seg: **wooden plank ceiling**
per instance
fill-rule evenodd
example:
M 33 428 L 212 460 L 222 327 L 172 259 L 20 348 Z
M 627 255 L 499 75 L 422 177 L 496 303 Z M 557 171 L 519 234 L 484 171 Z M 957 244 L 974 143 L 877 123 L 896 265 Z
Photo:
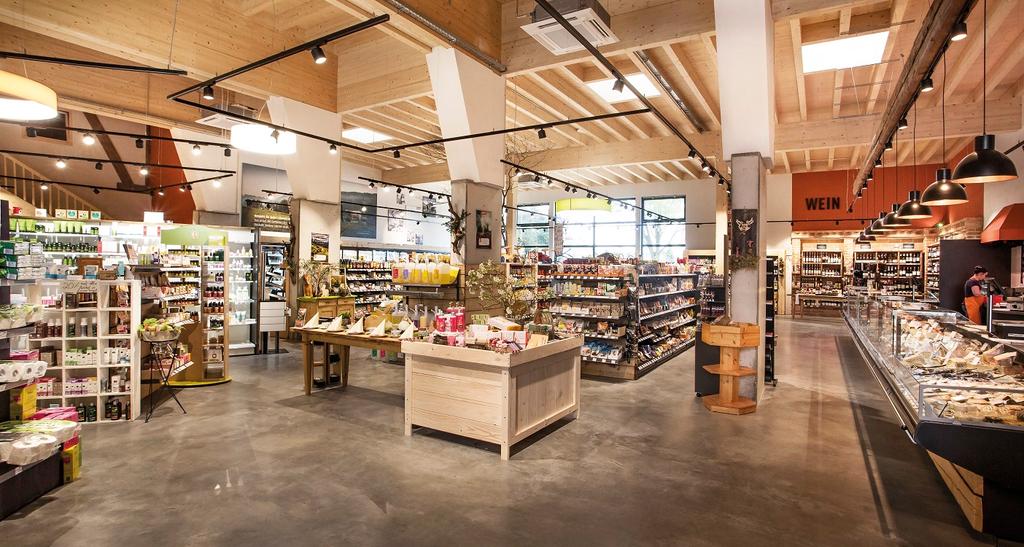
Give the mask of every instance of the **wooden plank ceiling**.
M 198 113 L 165 100 L 169 91 L 264 56 L 269 53 L 381 13 L 393 15 L 389 23 L 329 45 L 329 65 L 317 67 L 301 56 L 256 71 L 227 85 L 223 103 L 245 104 L 259 110 L 267 96 L 277 94 L 343 113 L 343 129 L 362 127 L 392 136 L 387 146 L 441 138 L 424 56 L 433 47 L 449 43 L 379 0 L 196 0 L 178 5 L 174 0 L 163 0 L 112 7 L 105 3 L 66 4 L 60 0 L 10 0 L 0 3 L 0 46 L 40 54 L 186 68 L 195 78 L 143 77 L 0 61 L 0 69 L 23 72 L 55 88 L 68 107 L 162 125 L 194 126 Z M 776 173 L 852 168 L 859 165 L 931 0 L 775 0 Z M 712 0 L 603 0 L 620 41 L 601 48 L 624 74 L 661 75 L 691 114 L 692 122 L 663 87 L 652 102 L 714 162 L 720 162 L 720 119 Z M 506 125 L 512 127 L 642 108 L 638 100 L 608 103 L 586 85 L 611 76 L 586 53 L 552 56 L 521 30 L 534 6 L 531 0 L 451 0 L 445 3 L 406 0 L 406 4 L 432 15 L 444 27 L 507 65 Z M 543 140 L 531 131 L 507 137 L 508 156 L 526 165 L 584 185 L 596 186 L 699 178 L 703 174 L 682 145 L 652 114 L 646 114 L 551 128 Z M 976 8 L 968 21 L 970 36 L 949 49 L 947 78 L 938 69 L 934 75 L 936 90 L 919 101 L 917 163 L 935 163 L 943 157 L 938 92 L 947 81 L 946 153 L 962 147 L 980 130 L 981 62 L 981 13 Z M 1020 98 L 1024 76 L 1024 0 L 989 0 L 989 131 L 1013 130 L 1021 126 Z M 881 65 L 804 74 L 800 54 L 802 44 L 885 30 L 890 33 Z M 400 157 L 345 151 L 345 159 L 385 170 L 386 179 L 409 183 L 447 178 L 443 146 L 405 149 Z M 913 159 L 908 132 L 902 132 L 900 163 Z

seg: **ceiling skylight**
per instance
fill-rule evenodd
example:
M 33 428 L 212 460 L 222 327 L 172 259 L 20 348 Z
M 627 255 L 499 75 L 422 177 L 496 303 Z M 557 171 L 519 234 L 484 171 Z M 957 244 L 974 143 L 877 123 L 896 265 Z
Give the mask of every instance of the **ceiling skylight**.
M 372 144 L 390 140 L 395 137 L 368 129 L 359 127 L 348 129 L 342 131 L 342 138 L 352 140 L 365 144 Z
M 809 73 L 830 70 L 835 70 L 877 64 L 881 62 L 888 36 L 890 31 L 873 33 L 809 44 L 802 46 L 803 73 Z
M 594 92 L 607 102 L 612 104 L 636 99 L 636 97 L 628 88 L 624 88 L 621 92 L 613 89 L 615 78 L 590 82 L 585 84 Z M 646 97 L 651 97 L 660 95 L 660 91 L 644 74 L 637 73 L 625 76 L 626 78 L 640 93 Z

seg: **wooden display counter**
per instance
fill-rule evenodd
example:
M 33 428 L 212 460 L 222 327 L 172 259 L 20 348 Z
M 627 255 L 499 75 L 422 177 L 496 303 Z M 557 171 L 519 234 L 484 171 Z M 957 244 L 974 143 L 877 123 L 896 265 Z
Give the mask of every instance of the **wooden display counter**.
M 364 334 L 348 334 L 341 332 L 329 332 L 324 329 L 316 329 L 296 327 L 290 330 L 300 336 L 303 349 L 304 377 L 303 383 L 305 395 L 310 395 L 312 386 L 313 370 L 316 366 L 321 366 L 328 370 L 332 347 L 336 347 L 340 350 L 341 386 L 347 386 L 347 382 L 350 357 L 350 348 L 354 347 L 398 353 L 400 349 L 400 343 L 397 338 L 387 337 L 374 337 Z M 314 343 L 324 344 L 324 361 L 316 361 Z M 330 376 L 329 371 L 325 370 L 325 379 Z
M 406 355 L 405 384 L 405 435 L 411 435 L 413 424 L 500 445 L 501 459 L 508 460 L 511 446 L 546 426 L 568 415 L 579 416 L 581 337 L 552 342 L 513 354 L 501 354 L 486 350 L 443 346 L 420 342 L 403 342 L 401 348 Z

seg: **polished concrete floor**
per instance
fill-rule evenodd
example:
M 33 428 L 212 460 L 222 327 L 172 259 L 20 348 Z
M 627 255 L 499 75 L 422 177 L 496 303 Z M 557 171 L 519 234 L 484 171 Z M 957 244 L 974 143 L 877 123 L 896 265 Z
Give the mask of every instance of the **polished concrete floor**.
M 926 456 L 907 440 L 839 320 L 779 320 L 778 381 L 755 414 L 742 417 L 708 414 L 694 396 L 692 350 L 634 383 L 583 382 L 581 419 L 556 425 L 513 449 L 512 461 L 501 462 L 495 447 L 420 430 L 411 439 L 402 435 L 403 368 L 355 358 L 349 387 L 303 396 L 298 354 L 233 359 L 232 384 L 182 392 L 188 415 L 164 405 L 151 422 L 85 427 L 85 476 L 0 523 L 0 544 L 17 537 L 17 545 L 565 545 L 900 545 L 955 546 L 995 544 L 994 538 L 968 534 L 966 522 Z

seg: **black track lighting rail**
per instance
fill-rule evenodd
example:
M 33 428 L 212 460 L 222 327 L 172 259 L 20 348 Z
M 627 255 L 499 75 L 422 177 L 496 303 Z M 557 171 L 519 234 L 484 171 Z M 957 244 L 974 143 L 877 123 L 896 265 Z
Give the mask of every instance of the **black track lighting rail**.
M 400 220 L 407 222 L 413 222 L 418 225 L 422 223 L 441 226 L 446 225 L 443 223 L 420 219 L 414 219 L 398 217 L 391 217 L 374 213 L 349 210 L 344 210 L 343 213 L 352 213 L 370 217 L 381 218 L 386 218 Z M 372 206 L 366 205 L 368 209 Z
M 224 179 L 232 175 L 226 174 L 224 175 L 216 176 L 163 186 L 132 189 L 94 185 L 65 181 L 60 181 L 14 176 L 0 176 L 0 179 L 7 179 L 17 181 L 24 181 L 55 186 L 73 187 L 90 189 L 97 193 L 104 191 L 140 194 L 148 194 L 153 195 L 159 190 L 171 189 L 185 187 L 190 187 L 194 184 Z
M 314 47 L 321 47 L 331 42 L 373 27 L 386 22 L 390 19 L 389 15 L 385 14 L 355 24 L 271 55 L 229 71 L 170 94 L 167 98 L 172 100 L 192 92 L 201 90 L 205 87 L 213 86 L 224 81 L 287 58 L 299 53 L 311 51 Z
M 543 8 L 599 62 L 616 78 L 616 90 L 623 85 L 631 91 L 640 102 L 644 104 L 659 121 L 694 152 L 696 157 L 705 165 L 710 166 L 711 164 L 708 160 L 664 114 L 630 82 L 625 77 L 613 63 L 609 60 L 558 12 L 548 0 L 534 0 Z M 721 178 L 728 180 L 726 176 L 712 166 L 708 174 L 712 178 Z
M 616 202 L 623 206 L 643 213 L 644 217 L 655 217 L 656 221 L 680 222 L 679 220 L 647 210 L 641 206 L 635 205 L 621 198 L 616 198 L 570 182 L 536 170 L 502 159 L 501 163 L 520 171 L 528 172 L 538 177 L 538 180 L 544 178 L 561 185 L 568 191 L 574 193 L 577 191 L 582 191 L 587 194 L 607 200 L 608 203 Z
M 854 181 L 854 195 L 858 194 L 880 157 L 890 148 L 889 144 L 895 136 L 901 119 L 905 119 L 911 107 L 918 99 L 922 91 L 922 82 L 931 77 L 941 58 L 945 53 L 959 24 L 965 21 L 977 0 L 946 0 L 941 2 L 933 2 L 923 20 L 921 29 L 916 38 L 909 57 L 894 87 L 897 91 L 883 113 L 879 130 Z M 927 63 L 921 68 L 919 58 L 931 55 Z
M 193 139 L 184 139 L 151 135 L 136 133 L 94 129 L 82 127 L 75 127 L 67 126 L 62 128 L 63 130 L 85 134 L 104 135 L 133 138 L 148 141 L 180 142 L 195 145 L 234 149 L 233 146 L 227 143 L 197 140 Z M 40 131 L 54 129 L 46 127 L 27 126 L 26 129 Z M 6 123 L 18 123 L 16 122 L 3 122 Z
M 188 75 L 187 71 L 179 69 L 162 68 L 134 65 L 128 65 L 55 57 L 28 54 L 18 52 L 0 51 L 0 58 L 14 59 L 27 61 L 49 63 L 80 67 L 135 72 L 164 75 Z
M 13 150 L 0 150 L 0 154 L 20 155 L 34 157 L 40 157 L 59 160 L 72 161 L 79 161 L 90 162 L 100 164 L 115 164 L 126 165 L 150 168 L 162 168 L 179 169 L 191 171 L 214 173 L 220 173 L 230 175 L 234 175 L 237 171 L 230 170 L 194 167 L 188 167 L 180 165 L 175 165 L 128 161 L 122 160 L 115 160 L 96 158 L 87 158 L 83 157 Z
M 462 140 L 499 135 L 523 131 L 536 131 L 540 132 L 553 127 L 603 120 L 613 118 L 643 114 L 651 112 L 651 108 L 642 108 L 633 110 L 603 114 L 599 115 L 555 121 L 495 130 L 453 137 L 434 139 L 420 142 L 398 145 L 372 150 L 374 152 L 399 151 L 410 148 L 447 143 Z
M 380 205 L 374 205 L 351 201 L 339 200 L 339 204 L 344 205 L 349 205 L 356 207 L 370 209 L 382 209 L 386 210 L 411 213 L 424 216 L 422 218 L 432 217 L 448 219 L 452 217 L 437 213 L 424 212 L 411 209 L 399 208 Z M 350 209 L 346 210 L 342 207 L 343 212 L 362 212 Z
M 451 199 L 451 194 L 440 192 L 425 190 L 408 186 L 361 176 L 357 178 L 368 182 L 370 187 L 372 188 L 378 185 L 396 188 L 398 192 L 405 190 L 411 193 L 418 192 L 423 193 L 438 198 Z

